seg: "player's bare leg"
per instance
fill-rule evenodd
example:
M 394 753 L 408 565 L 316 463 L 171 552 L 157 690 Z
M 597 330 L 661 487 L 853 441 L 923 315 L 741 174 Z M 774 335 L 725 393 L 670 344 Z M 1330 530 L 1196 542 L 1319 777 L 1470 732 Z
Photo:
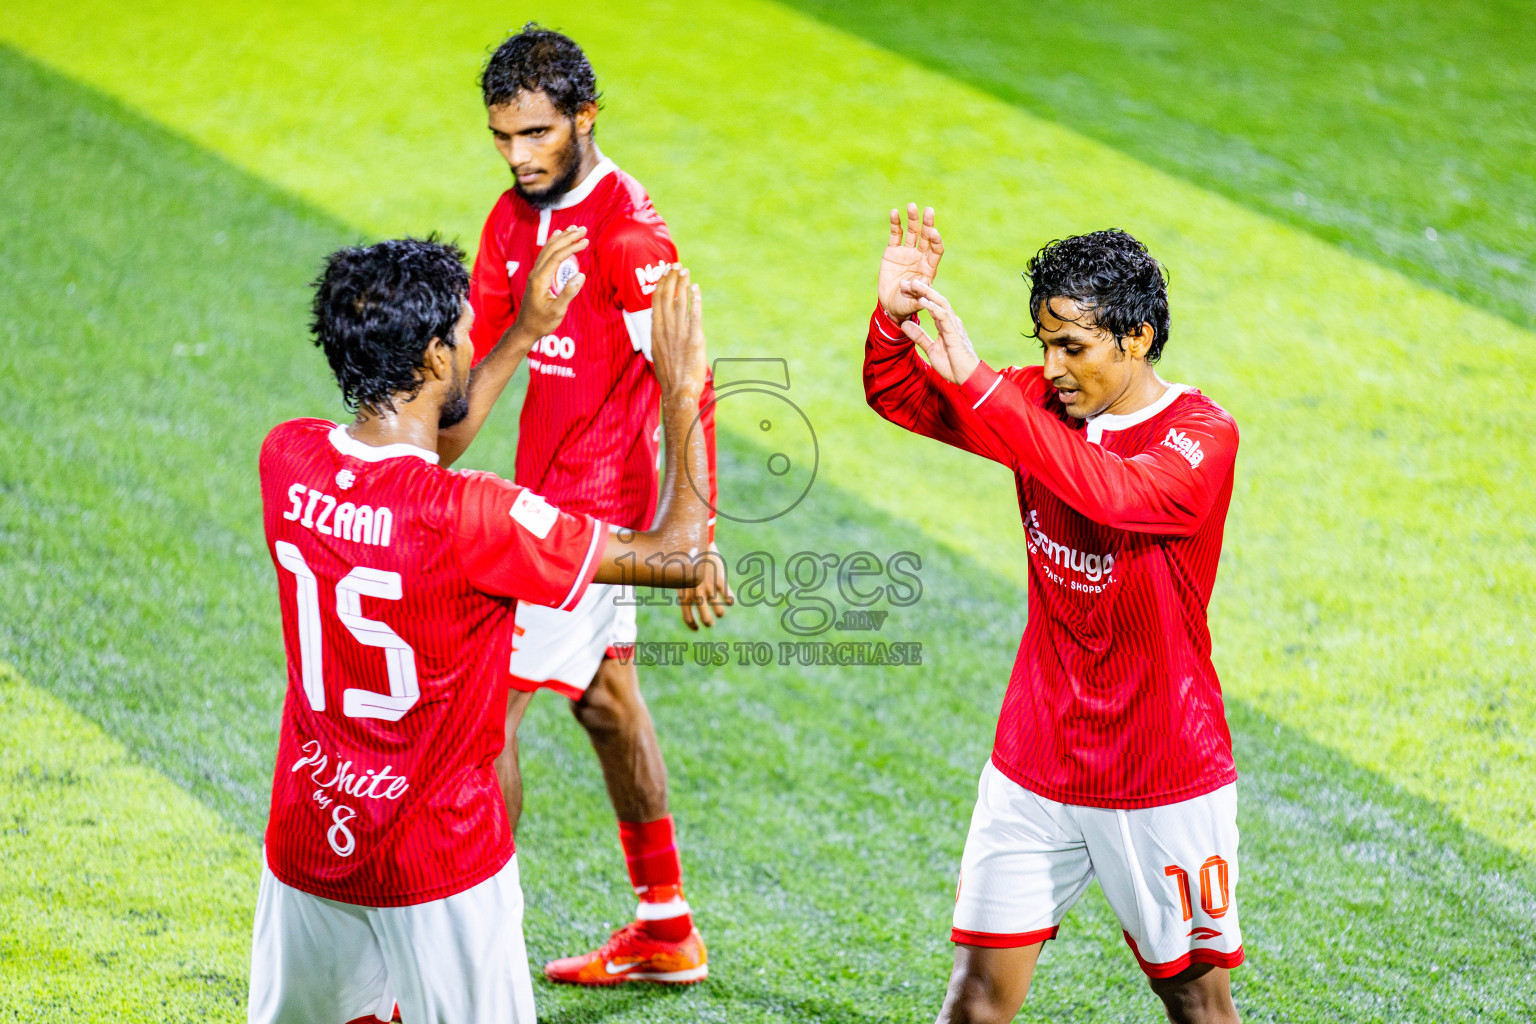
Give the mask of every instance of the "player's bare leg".
M 638 676 L 632 661 L 605 657 L 583 696 L 572 704 L 573 713 L 586 730 L 600 761 L 616 816 L 630 874 L 639 902 L 636 920 L 613 934 L 606 944 L 591 953 L 554 961 L 545 966 L 545 975 L 552 980 L 587 985 L 610 985 L 633 981 L 692 983 L 707 976 L 707 955 L 682 892 L 680 862 L 667 803 L 667 775 L 653 723 L 638 686 Z
M 938 1024 L 1006 1024 L 1014 1018 L 1024 1003 L 1035 966 L 1043 946 L 1042 942 L 1027 946 L 1010 948 L 991 948 L 961 944 L 955 945 L 955 961 L 944 1002 L 937 1019 Z
M 517 735 L 520 724 L 534 693 L 514 689 L 509 691 L 505 724 L 505 746 L 494 763 L 506 805 L 509 819 L 514 837 L 519 823 L 523 804 L 523 790 L 520 769 L 518 741 Z
M 1168 979 L 1150 979 L 1151 988 L 1164 1002 L 1169 1020 L 1177 1024 L 1237 1024 L 1239 1017 L 1231 996 L 1229 970 L 1206 964 L 1197 964 Z
M 667 773 L 651 717 L 639 689 L 638 675 L 632 659 L 604 658 L 582 698 L 572 703 L 572 712 L 587 732 L 601 764 L 607 789 L 618 820 L 625 822 L 650 822 L 667 816 Z

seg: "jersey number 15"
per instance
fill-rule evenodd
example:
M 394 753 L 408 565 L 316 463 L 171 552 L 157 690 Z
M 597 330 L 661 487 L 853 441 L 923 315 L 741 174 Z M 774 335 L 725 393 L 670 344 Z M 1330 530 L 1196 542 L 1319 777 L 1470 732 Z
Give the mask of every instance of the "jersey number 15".
M 397 722 L 421 697 L 413 648 L 386 624 L 362 616 L 361 598 L 365 596 L 395 601 L 402 599 L 401 575 L 397 572 L 355 566 L 335 585 L 336 615 L 361 645 L 384 649 L 390 694 L 358 688 L 347 688 L 343 693 L 343 713 L 350 718 L 372 718 Z M 326 711 L 323 671 L 321 615 L 317 577 L 294 544 L 279 540 L 274 544 L 278 563 L 295 576 L 298 631 L 302 684 L 312 710 Z

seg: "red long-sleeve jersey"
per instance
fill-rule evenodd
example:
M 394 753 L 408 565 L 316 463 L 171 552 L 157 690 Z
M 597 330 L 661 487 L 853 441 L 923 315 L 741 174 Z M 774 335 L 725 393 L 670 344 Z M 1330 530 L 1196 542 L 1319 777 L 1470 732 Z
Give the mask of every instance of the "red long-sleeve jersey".
M 649 529 L 658 498 L 659 388 L 651 364 L 651 301 L 657 282 L 678 257 L 668 229 L 641 184 L 604 158 L 577 187 L 548 208 L 536 209 L 510 189 L 499 198 L 485 223 L 472 274 L 470 301 L 476 314 L 471 334 L 478 363 L 514 321 L 537 255 L 554 231 L 586 226 L 589 248 L 571 258 L 588 280 L 568 309 L 558 332 L 540 339 L 528 357 L 529 383 L 520 419 L 515 478 L 564 510 L 589 514 L 619 526 Z M 712 382 L 707 382 L 700 403 L 700 427 L 704 432 L 710 477 L 708 503 L 717 508 L 715 484 L 715 418 Z
M 1076 420 L 1066 415 L 1039 366 L 994 371 L 983 362 L 960 387 L 943 380 L 901 334 L 897 324 L 877 308 L 867 336 L 864 382 L 870 407 L 895 424 L 1004 464 L 1014 472 L 1029 556 L 1028 619 L 998 723 L 992 760 L 1001 772 L 1040 796 L 1066 803 L 1129 809 L 1178 802 L 1216 789 L 1236 778 L 1219 680 L 1211 662 L 1207 613 L 1232 491 L 1238 434 L 1234 421 L 1218 404 L 1192 388 L 1172 384 L 1158 401 L 1133 413 Z

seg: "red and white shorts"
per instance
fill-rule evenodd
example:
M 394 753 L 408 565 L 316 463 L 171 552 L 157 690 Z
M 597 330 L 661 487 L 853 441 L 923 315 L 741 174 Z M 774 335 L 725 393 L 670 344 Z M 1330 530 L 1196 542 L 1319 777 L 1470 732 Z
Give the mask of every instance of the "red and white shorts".
M 347 1024 L 361 1020 L 388 1021 L 397 1002 L 404 1021 L 451 1021 L 466 1024 L 536 1024 L 533 992 L 522 928 L 523 904 L 515 855 L 497 874 L 469 889 L 440 899 L 402 907 L 369 907 L 331 901 L 286 885 L 263 864 L 254 923 L 248 1011 L 249 1024 Z
M 574 700 L 580 699 L 592 680 L 603 657 L 630 657 L 637 637 L 635 588 L 622 585 L 591 583 L 577 606 L 570 611 L 519 602 L 515 617 L 515 635 L 509 667 L 511 688 L 529 692 L 544 688 L 555 690 Z
M 1237 904 L 1238 844 L 1235 783 L 1188 800 L 1154 807 L 1126 810 L 1063 804 L 1038 796 L 1009 779 L 989 761 L 981 774 L 978 797 L 962 859 L 952 938 L 957 943 L 996 948 L 1021 947 L 1053 938 L 1066 914 L 1096 876 L 1144 973 L 1153 978 L 1170 977 L 1197 962 L 1231 969 L 1244 961 Z

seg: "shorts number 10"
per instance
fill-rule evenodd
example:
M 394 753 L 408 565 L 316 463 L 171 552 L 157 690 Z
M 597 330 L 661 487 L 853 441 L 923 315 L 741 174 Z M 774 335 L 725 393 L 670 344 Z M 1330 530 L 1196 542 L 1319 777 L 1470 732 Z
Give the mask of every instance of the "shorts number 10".
M 1219 855 L 1213 855 L 1204 862 L 1198 872 L 1201 908 L 1208 917 L 1217 918 L 1224 916 L 1230 907 L 1229 864 Z M 1170 865 L 1164 868 L 1165 875 L 1175 878 L 1179 890 L 1184 922 L 1192 919 L 1192 898 L 1189 873 L 1178 865 Z

